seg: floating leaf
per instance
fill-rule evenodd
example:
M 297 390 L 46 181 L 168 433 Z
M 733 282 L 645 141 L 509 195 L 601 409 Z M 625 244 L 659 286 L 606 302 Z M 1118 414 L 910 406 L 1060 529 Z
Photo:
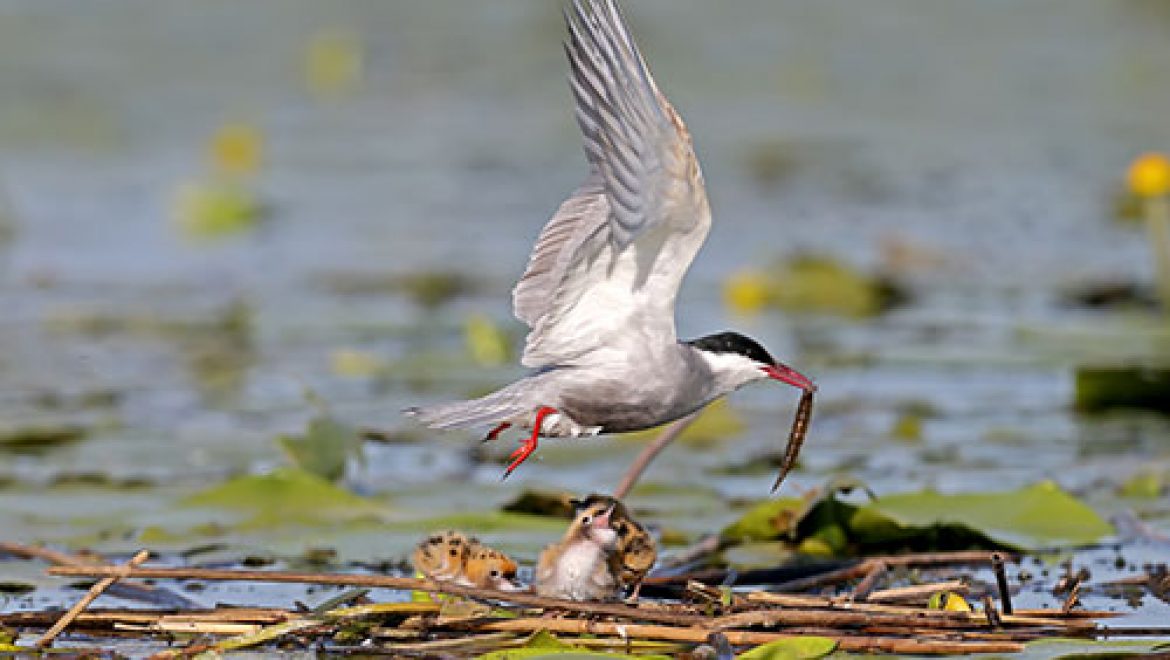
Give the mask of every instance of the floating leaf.
M 723 539 L 733 542 L 739 542 L 747 540 L 760 541 L 775 539 L 788 534 L 807 507 L 805 500 L 800 498 L 780 498 L 761 502 L 741 516 L 739 520 L 725 528 L 720 534 Z
M 1157 367 L 1149 365 L 1115 366 L 1078 367 L 1076 371 L 1075 394 L 1075 407 L 1082 411 L 1099 411 L 1116 408 L 1137 408 L 1163 412 L 1170 411 L 1170 367 Z
M 830 638 L 813 636 L 798 636 L 779 640 L 758 646 L 744 653 L 737 656 L 737 660 L 810 660 L 823 657 L 833 652 L 837 646 L 836 640 Z
M 657 655 L 631 655 L 616 653 L 595 653 L 584 647 L 566 644 L 547 631 L 542 630 L 532 635 L 524 646 L 520 648 L 495 651 L 478 656 L 477 660 L 505 660 L 532 659 L 549 657 L 561 660 L 575 659 L 588 660 L 611 660 L 627 658 L 637 658 L 643 660 L 669 659 L 669 656 Z
M 193 181 L 182 184 L 175 194 L 172 212 L 175 221 L 187 237 L 198 240 L 216 240 L 243 233 L 253 229 L 263 214 L 262 206 L 250 191 L 239 186 L 218 182 L 205 182 Z
M 511 358 L 511 342 L 506 333 L 491 319 L 481 314 L 473 314 L 466 319 L 464 327 L 464 334 L 467 351 L 474 361 L 481 366 L 498 366 L 507 363 Z
M 890 282 L 867 276 L 835 260 L 817 256 L 802 256 L 781 265 L 771 274 L 772 280 L 770 299 L 771 305 L 788 310 L 827 312 L 857 318 L 872 316 L 884 311 L 907 295 Z
M 86 434 L 85 428 L 72 425 L 43 425 L 41 426 L 30 426 L 7 429 L 0 429 L 0 451 L 22 454 L 33 454 L 42 453 L 53 448 L 73 444 L 82 440 Z
M 329 356 L 331 372 L 339 376 L 353 378 L 372 378 L 384 375 L 389 369 L 388 363 L 377 353 L 353 349 L 343 348 L 332 351 Z
M 516 533 L 527 531 L 556 532 L 558 535 L 564 531 L 565 524 L 563 520 L 543 516 L 501 512 L 484 512 L 476 513 L 468 512 L 408 521 L 393 521 L 386 523 L 387 530 L 402 532 L 430 533 L 438 529 L 458 529 L 473 533 L 507 532 Z
M 1014 659 L 1025 660 L 1094 660 L 1104 658 L 1135 658 L 1158 650 L 1159 640 L 1111 640 L 1043 639 L 1027 643 L 1023 652 L 1010 656 Z
M 321 415 L 310 421 L 304 434 L 299 436 L 287 435 L 278 437 L 277 442 L 297 468 L 331 481 L 336 482 L 344 476 L 347 463 L 352 459 L 360 461 L 362 457 L 363 440 L 357 430 L 339 422 L 326 415 Z
M 884 496 L 864 507 L 837 499 L 839 488 L 829 487 L 804 499 L 784 499 L 762 502 L 745 513 L 740 519 L 722 531 L 724 544 L 777 539 L 790 542 L 803 554 L 830 556 L 898 550 L 937 551 L 967 549 L 974 547 L 1028 549 L 1091 544 L 1114 532 L 1110 526 L 1089 508 L 1048 481 L 1019 491 L 942 495 L 932 491 Z
M 1161 496 L 1166 488 L 1165 476 L 1159 473 L 1147 471 L 1136 474 L 1125 481 L 1118 489 L 1118 494 L 1125 497 L 1153 499 Z
M 1020 490 L 1004 492 L 945 495 L 929 491 L 918 493 L 885 496 L 865 507 L 858 515 L 877 514 L 868 518 L 872 522 L 882 518 L 902 528 L 957 525 L 985 535 L 996 542 L 1020 549 L 1033 549 L 1058 546 L 1076 546 L 1092 544 L 1113 533 L 1112 527 L 1090 508 L 1060 489 L 1056 484 L 1046 481 Z M 852 531 L 856 534 L 858 530 L 856 523 Z
M 365 518 L 379 519 L 386 514 L 385 508 L 377 502 L 360 497 L 338 487 L 318 476 L 297 468 L 283 468 L 268 474 L 237 477 L 226 482 L 185 498 L 181 504 L 190 507 L 208 507 L 247 512 L 252 516 L 244 526 L 251 527 L 275 527 L 290 523 L 348 521 Z

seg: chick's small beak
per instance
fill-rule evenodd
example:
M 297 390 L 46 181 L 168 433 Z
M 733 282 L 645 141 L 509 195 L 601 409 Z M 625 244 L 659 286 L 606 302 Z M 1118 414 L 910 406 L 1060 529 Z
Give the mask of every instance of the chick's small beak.
M 590 524 L 594 529 L 604 529 L 610 527 L 611 516 L 614 509 L 612 504 L 605 512 L 593 518 Z
M 768 377 L 788 384 L 808 392 L 816 392 L 817 387 L 810 379 L 799 372 L 781 363 L 774 364 L 776 365 L 762 367 L 761 369 Z

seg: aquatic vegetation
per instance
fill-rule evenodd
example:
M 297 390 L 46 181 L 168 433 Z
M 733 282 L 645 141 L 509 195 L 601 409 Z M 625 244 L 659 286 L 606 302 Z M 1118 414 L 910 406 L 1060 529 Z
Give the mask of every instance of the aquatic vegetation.
M 283 435 L 277 438 L 276 442 L 295 467 L 332 482 L 337 482 L 344 477 L 347 466 L 351 460 L 360 464 L 363 460 L 363 440 L 357 429 L 337 421 L 327 414 L 321 414 L 311 420 L 302 435 Z
M 720 533 L 727 544 L 750 540 L 783 539 L 809 554 L 836 556 L 895 548 L 914 548 L 920 550 L 964 549 L 971 547 L 1030 549 L 1048 547 L 1074 547 L 1094 543 L 1112 533 L 1112 527 L 1090 508 L 1048 481 L 1015 491 L 946 495 L 931 491 L 886 495 L 863 506 L 843 501 L 832 491 L 807 498 L 785 498 L 759 503 Z
M 754 313 L 769 308 L 791 311 L 833 314 L 851 318 L 865 318 L 879 314 L 906 300 L 909 293 L 887 278 L 866 275 L 835 259 L 822 256 L 804 255 L 777 264 L 767 270 L 745 270 L 734 275 L 724 284 L 724 299 L 728 307 L 739 313 Z
M 300 523 L 318 524 L 362 520 L 381 520 L 387 516 L 388 510 L 382 503 L 361 497 L 334 485 L 321 477 L 297 468 L 281 468 L 266 474 L 240 476 L 184 498 L 181 503 L 184 507 L 221 509 L 242 514 L 244 518 L 238 526 L 245 529 L 260 529 Z
M 256 175 L 260 170 L 263 164 L 264 140 L 263 135 L 259 128 L 252 124 L 243 122 L 229 122 L 219 127 L 210 140 L 208 146 L 208 159 L 215 177 L 230 180 L 240 180 Z
M 1148 153 L 1139 157 L 1131 164 L 1128 174 L 1129 189 L 1141 200 L 1141 212 L 1145 221 L 1148 238 L 1156 266 L 1156 287 L 1164 311 L 1170 314 L 1170 158 L 1161 153 Z
M 189 181 L 180 185 L 173 196 L 171 215 L 184 236 L 201 241 L 219 240 L 248 232 L 255 227 L 265 214 L 264 207 L 250 190 L 235 184 L 210 181 Z
M 363 82 L 365 70 L 364 57 L 364 45 L 360 33 L 346 29 L 333 28 L 318 30 L 313 34 L 305 51 L 304 76 L 306 87 L 313 96 L 323 99 L 336 99 L 345 97 L 355 92 Z
M 1113 409 L 1143 409 L 1161 412 L 1170 411 L 1170 368 L 1151 365 L 1121 365 L 1117 366 L 1079 366 L 1075 372 L 1075 406 L 1078 411 L 1095 412 Z
M 486 367 L 499 366 L 509 363 L 513 360 L 511 339 L 503 329 L 491 319 L 481 314 L 472 314 L 464 321 L 464 339 L 468 354 L 476 364 Z

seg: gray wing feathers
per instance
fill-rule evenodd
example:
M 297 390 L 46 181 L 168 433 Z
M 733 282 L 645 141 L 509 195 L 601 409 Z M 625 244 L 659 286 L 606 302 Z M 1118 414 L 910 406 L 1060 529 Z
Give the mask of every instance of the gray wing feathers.
M 590 173 L 584 184 L 559 208 L 538 239 L 527 268 L 513 292 L 514 314 L 531 328 L 521 363 L 531 367 L 566 363 L 606 345 L 630 323 L 661 323 L 659 335 L 674 338 L 673 304 L 680 282 L 704 239 L 711 222 L 702 177 L 685 125 L 655 84 L 613 0 L 574 0 L 565 17 L 570 35 L 564 47 L 571 67 L 569 79 Z
M 610 237 L 619 250 L 632 242 L 646 223 L 647 211 L 655 200 L 646 198 L 654 192 L 647 179 L 671 165 L 662 161 L 671 151 L 662 149 L 663 143 L 671 140 L 674 127 L 642 58 L 612 0 L 575 0 L 571 12 L 565 12 L 571 38 L 565 46 L 571 68 L 570 83 L 576 103 L 576 117 L 584 137 L 585 151 L 594 171 L 601 175 L 612 207 Z
M 523 275 L 513 290 L 513 309 L 516 317 L 534 329 L 550 307 L 576 252 L 575 247 L 582 245 L 592 235 L 603 228 L 608 218 L 608 209 L 600 180 L 594 177 L 590 179 L 562 204 L 540 234 Z

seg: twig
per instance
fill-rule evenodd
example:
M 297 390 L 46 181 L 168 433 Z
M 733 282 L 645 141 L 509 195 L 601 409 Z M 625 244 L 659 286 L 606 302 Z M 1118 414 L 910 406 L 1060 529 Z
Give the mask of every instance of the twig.
M 984 611 L 988 625 L 993 629 L 997 629 L 1003 627 L 1003 621 L 995 606 L 994 601 L 989 594 L 984 596 L 983 601 Z
M 953 564 L 982 564 L 990 561 L 989 553 L 985 551 L 960 551 L 954 552 L 921 553 L 902 555 L 872 557 L 849 567 L 782 583 L 774 586 L 775 591 L 801 591 L 814 587 L 841 582 L 865 576 L 875 562 L 883 562 L 889 567 L 946 565 Z
M 695 412 L 669 424 L 656 439 L 642 450 L 627 470 L 618 486 L 614 491 L 613 496 L 618 499 L 623 499 L 627 496 L 643 473 L 658 454 L 679 437 L 684 430 L 691 425 L 698 416 L 699 412 Z
M 371 575 L 299 573 L 295 572 L 210 569 L 142 568 L 128 570 L 122 567 L 54 567 L 47 571 L 50 575 L 99 577 L 111 576 L 161 579 L 247 581 L 358 586 L 452 594 L 458 596 L 512 603 L 520 605 L 606 615 L 631 619 L 683 625 L 704 621 L 704 616 L 671 613 L 658 610 L 611 603 L 590 603 L 538 596 L 527 592 L 514 592 L 475 588 L 424 579 Z
M 84 609 L 95 600 L 108 588 L 118 580 L 124 577 L 129 577 L 128 572 L 143 563 L 149 558 L 150 554 L 148 550 L 141 550 L 130 559 L 123 567 L 113 567 L 114 573 L 108 577 L 102 579 L 91 587 L 85 596 L 80 600 L 55 623 L 36 644 L 37 648 L 46 649 Z
M 1003 556 L 998 552 L 993 552 L 990 556 L 990 560 L 995 574 L 1000 598 L 1002 613 L 1009 615 L 1013 613 L 1013 609 L 1007 576 Z
M 29 559 L 40 559 L 56 565 L 72 565 L 76 566 L 89 565 L 94 565 L 98 563 L 78 556 L 72 555 L 46 547 L 0 541 L 0 551 L 17 557 Z
M 949 581 L 877 590 L 870 593 L 866 599 L 868 603 L 885 602 L 914 601 L 928 598 L 936 593 L 947 592 L 966 593 L 971 587 L 961 579 Z
M 151 585 L 127 581 L 123 581 L 109 587 L 108 594 L 127 599 L 132 599 L 156 605 L 172 607 L 197 607 L 198 603 L 172 591 Z M 99 556 L 94 557 L 67 553 L 42 546 L 0 541 L 0 552 L 27 559 L 39 559 L 55 565 L 74 566 L 93 566 L 100 565 L 106 560 Z
M 1067 615 L 1070 612 L 1079 604 L 1081 587 L 1082 581 L 1078 578 L 1074 583 L 1062 606 L 1062 612 Z
M 873 590 L 877 582 L 888 570 L 888 565 L 884 562 L 879 560 L 871 564 L 869 570 L 864 578 L 857 585 L 850 596 L 850 601 L 858 601 L 863 602 L 867 600 L 869 595 Z

